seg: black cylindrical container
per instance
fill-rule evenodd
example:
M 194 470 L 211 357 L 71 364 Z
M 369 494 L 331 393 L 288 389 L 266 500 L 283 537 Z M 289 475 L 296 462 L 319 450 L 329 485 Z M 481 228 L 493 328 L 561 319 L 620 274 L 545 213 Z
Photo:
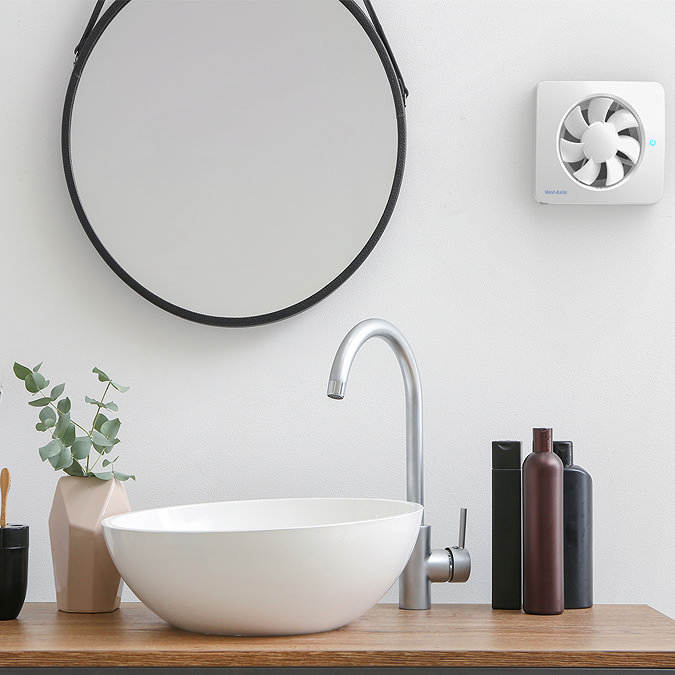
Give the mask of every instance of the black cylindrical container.
M 534 450 L 525 458 L 522 471 L 523 495 L 523 611 L 532 614 L 561 614 L 564 609 L 563 571 L 563 466 L 559 457 L 552 452 L 552 429 L 534 429 Z
M 556 441 L 553 445 L 554 452 L 561 458 L 564 469 L 564 509 L 564 599 L 565 609 L 589 608 L 593 605 L 592 521 L 592 480 L 590 475 L 581 467 L 573 463 L 573 445 L 571 441 Z
M 28 525 L 9 525 L 0 528 L 0 620 L 8 620 L 15 619 L 21 611 L 26 596 L 28 572 L 28 555 L 29 529 Z
M 492 446 L 492 609 L 521 609 L 522 602 L 522 551 L 521 526 L 521 441 L 493 441 Z

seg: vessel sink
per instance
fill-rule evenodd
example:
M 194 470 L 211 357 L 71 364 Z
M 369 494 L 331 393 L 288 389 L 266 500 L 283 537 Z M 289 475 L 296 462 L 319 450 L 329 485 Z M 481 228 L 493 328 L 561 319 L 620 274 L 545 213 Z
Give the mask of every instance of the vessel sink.
M 410 502 L 376 499 L 308 498 L 237 501 L 197 504 L 138 511 L 109 517 L 102 522 L 106 543 L 120 575 L 139 599 L 156 614 L 179 629 L 221 635 L 288 635 L 327 631 L 343 626 L 363 614 L 381 598 L 400 575 L 409 558 L 420 528 L 423 506 Z

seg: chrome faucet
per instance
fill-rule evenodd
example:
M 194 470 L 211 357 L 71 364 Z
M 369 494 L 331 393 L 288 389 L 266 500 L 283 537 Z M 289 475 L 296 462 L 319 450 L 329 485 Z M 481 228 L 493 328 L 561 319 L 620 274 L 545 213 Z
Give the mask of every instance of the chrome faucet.
M 422 392 L 419 372 L 414 356 L 409 344 L 401 332 L 389 322 L 379 319 L 368 319 L 358 324 L 348 332 L 337 350 L 330 373 L 327 394 L 332 399 L 344 399 L 345 388 L 352 362 L 360 347 L 370 338 L 379 337 L 389 344 L 396 356 L 403 374 L 406 405 L 406 500 L 424 505 L 423 494 Z M 430 582 L 464 582 L 469 578 L 471 564 L 469 554 L 465 547 L 466 509 L 461 509 L 459 543 L 457 547 L 432 550 L 430 544 L 430 526 L 422 522 L 416 544 L 409 560 L 399 579 L 399 605 L 401 609 L 429 609 L 431 605 Z

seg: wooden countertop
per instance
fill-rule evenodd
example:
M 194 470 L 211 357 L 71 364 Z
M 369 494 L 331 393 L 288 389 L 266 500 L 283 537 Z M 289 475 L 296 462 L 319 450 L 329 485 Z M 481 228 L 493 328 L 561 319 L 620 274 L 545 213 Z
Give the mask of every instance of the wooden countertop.
M 568 610 L 559 616 L 534 616 L 512 611 L 493 611 L 488 605 L 437 605 L 429 611 L 404 611 L 393 605 L 376 605 L 360 619 L 337 631 L 303 636 L 258 638 L 207 636 L 175 630 L 139 603 L 124 603 L 120 610 L 107 614 L 70 614 L 58 612 L 52 603 L 26 603 L 17 620 L 0 622 L 0 667 L 104 667 L 109 666 L 172 667 L 490 667 L 675 668 L 675 621 L 645 605 L 598 605 L 586 610 Z

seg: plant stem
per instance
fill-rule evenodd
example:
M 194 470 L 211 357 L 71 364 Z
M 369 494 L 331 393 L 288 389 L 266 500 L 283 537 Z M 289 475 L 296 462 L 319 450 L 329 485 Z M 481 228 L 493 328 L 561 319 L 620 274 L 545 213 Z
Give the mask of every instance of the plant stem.
M 96 423 L 98 419 L 103 403 L 105 403 L 105 398 L 111 385 L 111 381 L 109 381 L 106 387 L 100 402 L 97 406 L 97 410 L 92 424 L 92 428 L 88 435 L 91 437 L 96 427 Z M 93 470 L 102 455 L 100 453 L 90 468 L 89 466 L 89 459 L 90 455 L 87 456 L 87 473 Z
M 107 394 L 111 384 L 111 382 L 109 381 L 100 402 L 97 406 L 97 410 L 92 424 L 92 428 L 89 434 L 91 436 L 96 426 L 96 424 L 102 405 L 105 401 L 105 398 Z
M 93 470 L 100 459 L 101 459 L 102 455 L 103 454 L 98 454 L 98 456 L 91 467 L 92 468 L 87 470 L 93 471 Z

